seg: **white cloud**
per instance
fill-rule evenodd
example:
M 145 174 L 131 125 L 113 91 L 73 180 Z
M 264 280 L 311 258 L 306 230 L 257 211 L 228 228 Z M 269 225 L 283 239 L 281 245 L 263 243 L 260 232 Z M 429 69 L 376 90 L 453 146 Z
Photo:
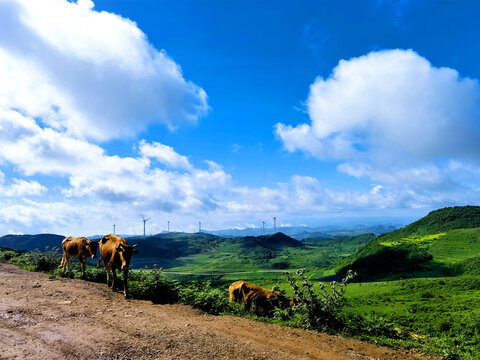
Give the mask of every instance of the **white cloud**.
M 161 163 L 173 168 L 183 169 L 184 170 L 191 171 L 193 168 L 186 156 L 183 156 L 176 153 L 172 147 L 155 142 L 150 144 L 143 140 L 139 143 L 139 150 L 140 154 L 146 157 L 153 158 L 157 160 Z
M 283 140 L 285 148 L 289 151 L 301 150 L 322 160 L 368 160 L 380 165 L 391 164 L 407 164 L 435 159 L 441 157 L 470 158 L 480 155 L 478 141 L 480 130 L 478 122 L 480 89 L 477 81 L 467 78 L 461 78 L 455 70 L 448 68 L 437 68 L 411 50 L 386 50 L 347 60 L 342 60 L 327 79 L 319 78 L 311 85 L 309 97 L 306 103 L 311 122 L 293 127 L 277 123 L 276 134 Z
M 156 50 L 135 23 L 118 15 L 95 11 L 91 1 L 69 2 L 65 0 L 5 0 L 0 3 L 0 107 L 7 109 L 18 109 L 31 116 L 41 118 L 45 124 L 76 136 L 105 140 L 126 135 L 132 135 L 153 123 L 163 123 L 172 128 L 185 123 L 195 123 L 208 109 L 206 94 L 203 89 L 184 79 L 179 66 L 163 51 Z
M 478 139 L 480 135 L 480 89 L 477 79 L 461 78 L 455 69 L 435 67 L 412 50 L 384 50 L 348 60 L 342 60 L 327 79 L 318 77 L 310 88 L 309 96 L 306 102 L 310 123 L 299 124 L 295 127 L 279 123 L 274 130 L 288 152 L 301 151 L 320 160 L 338 162 L 337 171 L 365 181 L 371 180 L 372 184 L 369 191 L 324 191 L 325 209 L 345 208 L 433 208 L 441 206 L 464 204 L 474 204 L 480 202 L 478 183 L 480 173 L 476 160 L 480 154 Z
M 0 150 L 0 161 L 12 165 L 20 172 L 28 176 L 39 175 L 61 176 L 68 178 L 70 186 L 63 189 L 63 195 L 72 198 L 90 197 L 113 203 L 131 203 L 133 207 L 139 209 L 151 208 L 168 212 L 175 210 L 192 212 L 212 209 L 218 206 L 214 193 L 221 192 L 231 181 L 230 176 L 223 171 L 221 167 L 213 162 L 207 162 L 207 169 L 194 168 L 186 157 L 175 152 L 172 148 L 159 143 L 150 144 L 145 141 L 140 142 L 140 157 L 108 156 L 102 148 L 86 141 L 77 139 L 49 128 L 42 128 L 33 120 L 13 111 L 0 113 L 0 125 L 3 130 L 0 134 L 1 145 Z M 167 165 L 167 169 L 160 169 L 151 162 L 150 158 L 154 158 Z M 183 173 L 176 172 L 178 168 L 189 171 Z M 33 188 L 36 183 L 31 181 L 29 186 Z M 27 184 L 19 183 L 18 186 Z
M 11 197 L 16 197 L 32 195 L 41 195 L 47 192 L 47 188 L 36 181 L 29 181 L 22 179 L 13 178 L 11 184 L 5 184 L 5 174 L 0 170 L 0 196 Z

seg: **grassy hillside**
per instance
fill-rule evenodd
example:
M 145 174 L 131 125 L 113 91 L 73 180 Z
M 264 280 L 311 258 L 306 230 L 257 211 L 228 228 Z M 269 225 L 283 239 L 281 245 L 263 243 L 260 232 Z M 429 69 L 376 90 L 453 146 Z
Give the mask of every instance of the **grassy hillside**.
M 50 248 L 54 247 L 61 248 L 61 243 L 65 236 L 53 234 L 38 234 L 36 235 L 7 235 L 0 237 L 0 246 L 12 249 L 30 251 L 35 249 L 44 250 L 46 246 Z
M 332 275 L 333 271 L 328 269 L 345 257 L 351 255 L 360 247 L 374 237 L 374 234 L 365 234 L 357 236 L 323 237 L 308 238 L 298 241 L 282 233 L 257 237 L 253 236 L 225 238 L 205 233 L 164 233 L 144 238 L 140 237 L 130 237 L 126 238 L 129 244 L 138 244 L 139 254 L 133 257 L 131 265 L 137 269 L 156 265 L 165 269 L 171 274 L 181 278 L 186 273 L 190 279 L 191 274 L 198 274 L 199 279 L 222 275 L 225 281 L 241 278 L 252 280 L 271 280 L 282 276 L 282 272 L 287 269 L 294 270 L 305 267 L 314 271 L 314 277 L 318 279 L 328 275 Z M 41 235 L 8 235 L 0 238 L 0 246 L 20 250 L 46 249 L 45 247 L 60 247 L 63 236 L 47 234 Z
M 386 344 L 408 346 L 421 347 L 424 351 L 440 354 L 451 354 L 444 359 L 478 359 L 480 352 L 480 310 L 477 304 L 480 299 L 480 276 L 459 276 L 459 277 L 414 279 L 380 282 L 349 284 L 346 293 L 346 305 L 341 311 L 349 318 L 360 317 L 365 323 L 360 337 Z M 397 330 L 390 334 L 383 332 L 383 327 Z
M 446 208 L 434 211 L 425 217 L 405 227 L 392 232 L 378 236 L 363 247 L 352 256 L 343 260 L 339 267 L 339 272 L 343 273 L 348 269 L 353 269 L 358 273 L 361 279 L 395 279 L 413 277 L 419 277 L 446 276 L 464 274 L 475 274 L 480 273 L 480 227 L 480 207 L 471 206 Z
M 310 238 L 300 242 L 282 234 L 262 237 L 248 237 L 226 238 L 214 248 L 204 252 L 176 258 L 176 265 L 167 269 L 168 273 L 177 272 L 204 274 L 221 274 L 223 280 L 228 281 L 242 279 L 270 286 L 279 280 L 284 281 L 282 273 L 286 269 L 293 270 L 306 267 L 312 270 L 312 276 L 317 279 L 334 273 L 327 269 L 344 257 L 353 253 L 363 244 L 375 236 L 371 234 L 334 238 Z

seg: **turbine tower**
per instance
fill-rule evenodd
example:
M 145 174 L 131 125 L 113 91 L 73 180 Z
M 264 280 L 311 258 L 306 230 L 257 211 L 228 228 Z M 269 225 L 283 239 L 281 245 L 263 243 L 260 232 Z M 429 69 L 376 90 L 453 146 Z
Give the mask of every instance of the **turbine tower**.
M 262 221 L 262 236 L 266 235 L 265 234 L 265 223 L 266 222 Z
M 145 218 L 142 214 L 143 224 L 143 234 L 144 240 L 146 236 L 145 233 L 145 226 L 146 222 L 150 219 L 145 219 Z
M 116 224 L 113 224 L 113 233 L 115 236 L 115 232 Z
M 167 224 L 167 232 L 171 231 L 169 230 L 170 228 L 170 221 L 168 221 Z
M 274 223 L 274 234 L 276 234 L 276 217 L 273 217 Z
M 199 233 L 201 233 L 201 223 L 199 220 Z

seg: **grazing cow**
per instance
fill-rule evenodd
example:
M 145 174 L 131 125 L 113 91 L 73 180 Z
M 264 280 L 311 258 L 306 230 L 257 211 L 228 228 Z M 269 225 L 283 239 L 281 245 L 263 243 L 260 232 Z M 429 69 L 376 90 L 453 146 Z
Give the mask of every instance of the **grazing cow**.
M 233 283 L 229 286 L 229 296 L 230 302 L 241 302 L 243 299 L 242 286 L 244 286 L 244 284 L 249 284 L 242 280 L 240 280 Z
M 77 257 L 81 265 L 82 269 L 82 278 L 85 277 L 85 267 L 86 259 L 90 256 L 95 259 L 98 246 L 98 241 L 91 241 L 84 237 L 66 237 L 62 242 L 63 255 L 61 263 L 58 268 L 63 268 L 63 275 L 65 272 L 67 264 L 70 270 L 70 257 Z
M 112 234 L 103 236 L 99 243 L 100 253 L 100 258 L 97 267 L 99 266 L 102 259 L 104 263 L 107 275 L 107 286 L 110 282 L 109 275 L 110 269 L 112 269 L 112 290 L 116 290 L 117 286 L 116 269 L 123 270 L 124 296 L 128 298 L 127 281 L 129 266 L 132 254 L 138 254 L 138 251 L 134 248 L 138 245 L 128 245 L 122 237 Z
M 263 313 L 267 315 L 271 313 L 275 307 L 286 308 L 288 305 L 292 307 L 296 304 L 296 300 L 288 298 L 277 292 L 274 292 L 246 282 L 241 280 L 239 280 L 231 284 L 229 288 L 229 294 L 230 302 L 237 301 L 243 301 L 246 308 L 249 309 L 253 308 L 256 314 Z

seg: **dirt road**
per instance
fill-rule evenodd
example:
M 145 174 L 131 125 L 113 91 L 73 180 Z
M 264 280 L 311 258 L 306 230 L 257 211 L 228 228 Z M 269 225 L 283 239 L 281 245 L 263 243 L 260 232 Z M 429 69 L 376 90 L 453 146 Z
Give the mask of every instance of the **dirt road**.
M 274 359 L 278 360 L 307 359 L 373 359 L 428 359 L 422 356 L 405 351 L 397 351 L 354 340 L 258 322 L 236 317 L 207 315 L 190 307 L 181 305 L 154 305 L 148 301 L 124 300 L 121 293 L 113 293 L 106 285 L 86 282 L 78 279 L 50 279 L 47 274 L 27 272 L 11 265 L 0 264 L 0 359 L 117 359 Z

